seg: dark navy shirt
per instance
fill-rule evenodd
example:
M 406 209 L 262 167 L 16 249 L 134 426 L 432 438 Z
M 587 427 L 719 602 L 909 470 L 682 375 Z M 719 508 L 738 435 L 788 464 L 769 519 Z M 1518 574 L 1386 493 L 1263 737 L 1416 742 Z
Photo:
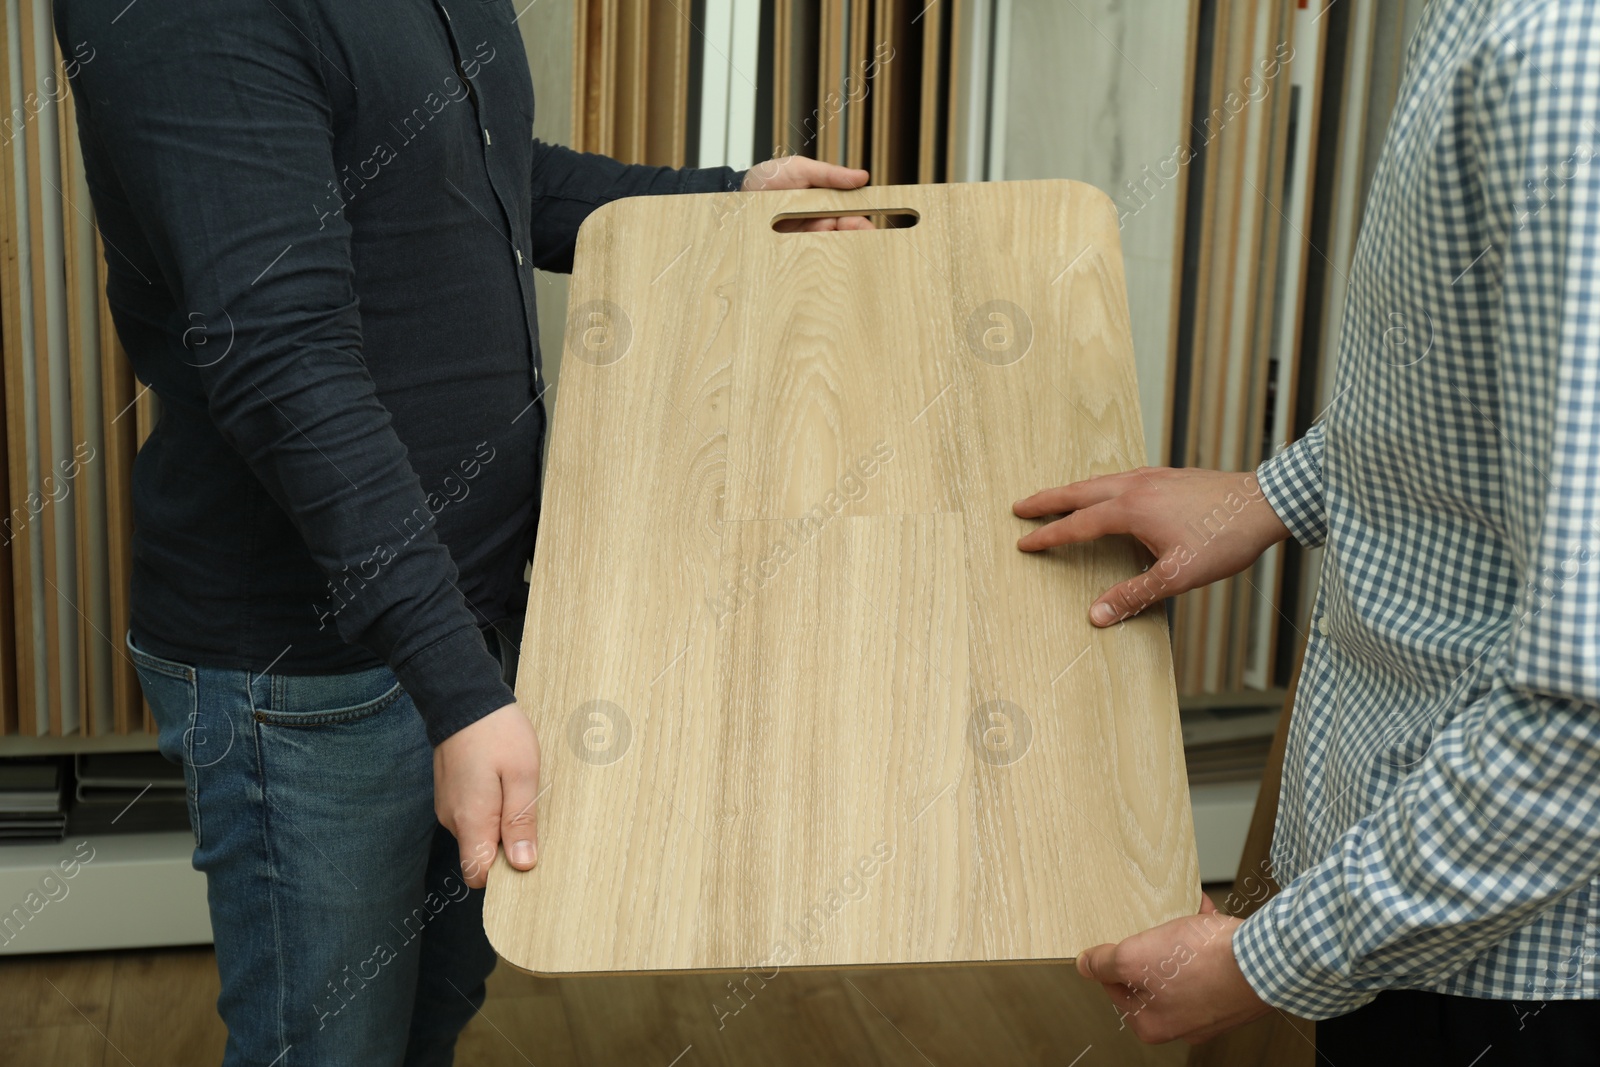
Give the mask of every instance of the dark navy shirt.
M 86 172 L 106 251 L 110 313 L 137 375 L 160 397 L 161 417 L 134 464 L 133 641 L 148 652 L 198 665 L 300 674 L 391 666 L 420 709 L 435 743 L 512 699 L 479 627 L 521 614 L 525 603 L 524 566 L 533 548 L 544 418 L 533 269 L 570 270 L 578 225 L 601 204 L 630 195 L 736 189 L 735 171 L 634 167 L 534 141 L 532 84 L 511 0 L 138 0 L 56 0 L 56 30 L 65 54 L 92 54 L 71 76 Z

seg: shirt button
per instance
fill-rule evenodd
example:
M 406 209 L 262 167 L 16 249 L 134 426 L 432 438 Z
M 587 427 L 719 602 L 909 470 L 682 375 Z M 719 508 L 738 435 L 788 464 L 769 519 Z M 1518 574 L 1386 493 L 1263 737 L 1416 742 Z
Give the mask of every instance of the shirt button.
M 1331 626 L 1328 621 L 1326 614 L 1318 616 L 1316 624 L 1316 628 L 1319 634 L 1325 638 L 1330 636 Z
M 514 248 L 516 259 L 518 265 L 523 265 L 524 261 L 523 256 L 519 249 Z
M 483 128 L 483 134 L 486 146 L 492 145 L 492 139 L 487 128 Z

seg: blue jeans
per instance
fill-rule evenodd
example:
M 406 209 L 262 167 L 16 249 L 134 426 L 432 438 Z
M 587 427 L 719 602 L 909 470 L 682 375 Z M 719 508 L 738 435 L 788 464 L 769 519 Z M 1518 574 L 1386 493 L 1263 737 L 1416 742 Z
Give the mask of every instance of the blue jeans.
M 196 866 L 205 876 L 222 991 L 217 1006 L 228 1031 L 225 1066 L 449 1065 L 459 1032 L 481 1006 L 496 957 L 482 929 L 482 891 L 468 889 L 460 871 L 457 843 L 433 815 L 432 749 L 415 706 L 387 667 L 344 675 L 292 676 L 198 667 L 156 657 L 135 648 L 130 634 L 127 644 L 158 727 L 160 751 L 184 767 Z M 508 662 L 492 633 L 488 644 Z

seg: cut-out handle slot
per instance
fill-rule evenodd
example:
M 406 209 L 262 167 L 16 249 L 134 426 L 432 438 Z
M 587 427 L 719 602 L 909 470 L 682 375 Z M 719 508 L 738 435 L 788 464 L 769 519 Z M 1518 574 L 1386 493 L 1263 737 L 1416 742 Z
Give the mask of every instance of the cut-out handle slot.
M 915 227 L 921 219 L 917 210 L 906 208 L 862 208 L 819 211 L 784 212 L 775 215 L 772 221 L 772 229 L 780 233 L 813 232 L 839 233 L 860 232 L 861 227 L 843 228 L 838 227 L 818 231 L 806 225 L 813 220 L 826 219 L 866 219 L 874 229 L 898 229 Z

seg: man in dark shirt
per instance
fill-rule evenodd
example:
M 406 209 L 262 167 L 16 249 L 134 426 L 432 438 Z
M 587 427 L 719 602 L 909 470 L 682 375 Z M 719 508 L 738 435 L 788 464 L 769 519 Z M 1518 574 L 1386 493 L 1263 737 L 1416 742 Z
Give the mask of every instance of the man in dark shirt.
M 128 645 L 169 757 L 184 763 L 198 868 L 207 872 L 230 1063 L 446 1062 L 495 962 L 482 934 L 479 893 L 498 846 L 522 870 L 536 862 L 537 741 L 484 630 L 522 617 L 535 526 L 544 413 L 533 270 L 570 270 L 578 225 L 597 207 L 621 196 L 864 183 L 867 175 L 796 158 L 749 172 L 632 167 L 532 140 L 532 86 L 511 0 L 283 0 L 262 4 L 223 0 L 56 0 L 56 31 L 65 51 L 87 41 L 96 56 L 71 78 L 88 181 L 105 246 L 111 316 L 138 375 L 161 399 L 161 419 L 135 462 L 133 613 Z

